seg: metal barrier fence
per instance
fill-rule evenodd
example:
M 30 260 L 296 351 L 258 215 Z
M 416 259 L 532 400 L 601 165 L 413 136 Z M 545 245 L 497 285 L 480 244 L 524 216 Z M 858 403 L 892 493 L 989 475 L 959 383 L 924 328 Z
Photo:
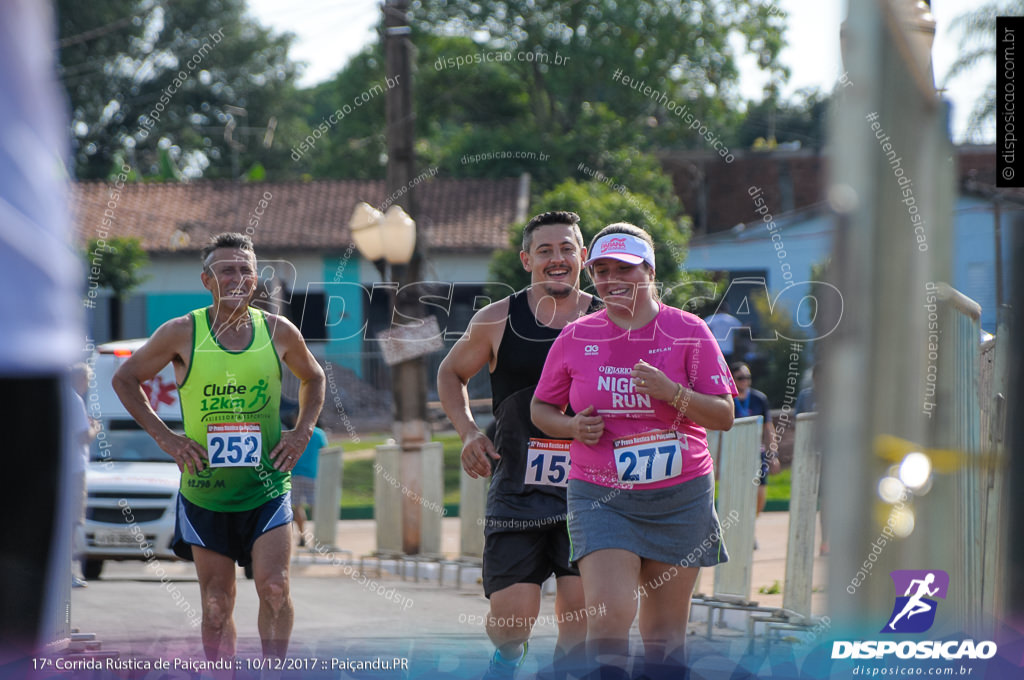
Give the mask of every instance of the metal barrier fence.
M 844 68 L 851 87 L 843 88 L 830 136 L 833 150 L 829 197 L 838 222 L 831 279 L 843 295 L 843 307 L 828 312 L 842 321 L 821 347 L 827 363 L 821 409 L 830 536 L 829 611 L 835 635 L 860 635 L 867 627 L 879 628 L 879 612 L 891 612 L 894 599 L 893 571 L 904 569 L 944 570 L 950 574 L 949 596 L 955 616 L 938 617 L 932 634 L 938 636 L 972 632 L 994 608 L 999 587 L 998 540 L 1004 521 L 998 511 L 1000 472 L 981 444 L 982 406 L 989 407 L 991 394 L 978 398 L 979 340 L 976 306 L 938 282 L 951 281 L 953 201 L 957 193 L 949 134 L 949 110 L 934 89 L 925 26 L 900 12 L 903 2 L 851 2 L 844 28 Z
M 709 432 L 709 446 L 718 474 L 717 507 L 730 560 L 713 568 L 714 582 L 712 596 L 701 595 L 700 580 L 695 584 L 693 607 L 707 607 L 707 638 L 712 637 L 714 612 L 736 611 L 745 616 L 748 636 L 752 642 L 758 622 L 770 628 L 805 631 L 817 622 L 812 612 L 813 572 L 815 528 L 817 520 L 821 454 L 815 432 L 816 414 L 808 413 L 797 416 L 792 478 L 783 604 L 782 608 L 761 606 L 753 599 L 752 584 L 757 487 L 755 483 L 760 469 L 760 448 L 763 425 L 761 415 L 736 419 L 730 432 Z
M 992 390 L 993 380 L 981 381 L 980 306 L 951 287 L 939 284 L 939 317 L 943 340 L 940 350 L 940 375 L 938 381 L 937 431 L 934 445 L 939 451 L 933 457 L 938 474 L 950 473 L 956 508 L 954 530 L 958 551 L 950 579 L 957 584 L 950 594 L 955 614 L 963 630 L 989 631 L 994 616 L 998 613 L 1002 534 L 1005 519 L 1002 515 L 1003 477 L 995 451 L 982 437 L 982 403 L 993 404 L 994 395 L 981 393 L 980 386 Z M 995 339 L 997 343 L 1006 341 L 1005 337 Z
M 796 433 L 792 468 L 786 565 L 783 593 L 783 609 L 809 620 L 812 616 L 811 601 L 813 589 L 813 571 L 815 531 L 818 507 L 821 466 L 821 451 L 816 445 L 816 415 L 812 413 L 800 413 L 796 419 Z
M 729 553 L 729 561 L 714 568 L 714 598 L 742 603 L 749 602 L 751 589 L 757 492 L 757 487 L 753 482 L 757 477 L 760 467 L 760 448 L 763 426 L 763 416 L 750 416 L 736 419 L 730 431 L 721 433 L 717 464 L 719 471 L 717 509 L 720 519 L 738 518 L 737 521 L 723 521 L 723 537 Z

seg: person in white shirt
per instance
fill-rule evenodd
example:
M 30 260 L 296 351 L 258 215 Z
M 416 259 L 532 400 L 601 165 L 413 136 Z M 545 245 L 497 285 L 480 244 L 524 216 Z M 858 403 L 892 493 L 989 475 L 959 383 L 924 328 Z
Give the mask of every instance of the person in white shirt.
M 732 330 L 744 327 L 743 323 L 730 313 L 731 309 L 728 303 L 723 300 L 718 307 L 717 311 L 704 319 L 716 340 L 728 364 L 743 357 L 736 356 L 735 335 Z

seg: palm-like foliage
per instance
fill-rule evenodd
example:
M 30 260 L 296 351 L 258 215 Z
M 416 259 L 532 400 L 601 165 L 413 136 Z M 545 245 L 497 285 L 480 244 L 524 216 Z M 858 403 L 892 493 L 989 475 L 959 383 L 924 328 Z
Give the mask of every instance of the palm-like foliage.
M 994 0 L 956 18 L 950 26 L 962 35 L 960 45 L 961 53 L 951 66 L 946 78 L 947 82 L 968 72 L 980 63 L 994 59 L 996 50 L 996 16 L 1017 16 L 1024 15 L 1024 0 Z M 987 86 L 984 94 L 976 103 L 969 120 L 969 126 L 973 131 L 995 121 L 996 82 L 992 80 Z

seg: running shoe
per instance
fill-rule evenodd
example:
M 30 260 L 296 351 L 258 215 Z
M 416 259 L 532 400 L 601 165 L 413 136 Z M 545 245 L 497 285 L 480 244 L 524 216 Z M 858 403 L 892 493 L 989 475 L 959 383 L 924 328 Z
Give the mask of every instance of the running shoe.
M 487 671 L 482 678 L 482 680 L 511 680 L 524 662 L 528 651 L 528 642 L 524 642 L 522 654 L 518 660 L 511 662 L 507 661 L 501 657 L 498 650 L 496 649 L 491 660 Z

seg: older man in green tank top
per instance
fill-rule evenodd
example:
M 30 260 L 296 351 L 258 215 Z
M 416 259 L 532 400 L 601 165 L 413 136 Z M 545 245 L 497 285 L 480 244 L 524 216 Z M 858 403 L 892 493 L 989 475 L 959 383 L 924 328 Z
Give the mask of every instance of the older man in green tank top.
M 202 284 L 212 293 L 212 305 L 166 322 L 117 370 L 112 383 L 124 406 L 182 470 L 174 546 L 176 554 L 195 561 L 202 600 L 202 640 L 207 659 L 229 658 L 235 654 L 236 636 L 233 615 L 235 596 L 235 564 L 251 565 L 260 602 L 258 622 L 264 657 L 285 657 L 293 624 L 293 609 L 288 587 L 291 544 L 290 472 L 306 447 L 323 404 L 325 377 L 295 326 L 285 318 L 250 307 L 257 285 L 256 259 L 251 240 L 243 234 L 226 233 L 215 236 L 203 250 Z M 154 412 L 140 385 L 158 374 L 169 363 L 173 364 L 179 388 L 185 436 L 171 431 Z M 301 380 L 296 429 L 282 432 L 279 417 L 282 362 Z

